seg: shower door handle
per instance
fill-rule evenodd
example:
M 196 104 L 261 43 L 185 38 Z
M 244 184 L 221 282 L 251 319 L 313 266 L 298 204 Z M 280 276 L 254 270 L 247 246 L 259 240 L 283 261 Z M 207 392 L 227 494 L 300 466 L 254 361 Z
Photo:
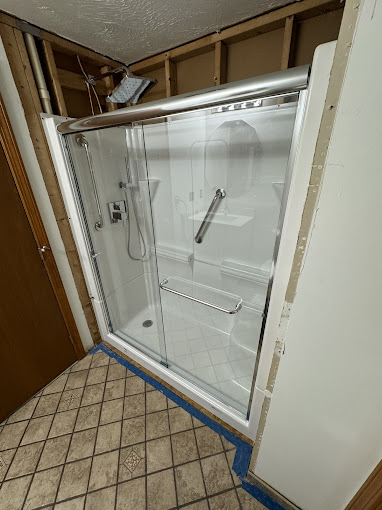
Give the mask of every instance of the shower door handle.
M 201 244 L 211 221 L 210 218 L 214 213 L 215 207 L 219 199 L 223 199 L 226 195 L 224 188 L 220 188 L 216 190 L 215 196 L 214 196 L 206 214 L 198 231 L 194 239 L 196 243 Z
M 242 304 L 243 300 L 241 299 L 233 309 L 227 309 L 209 302 L 194 297 L 175 290 L 165 286 L 168 282 L 167 278 L 160 282 L 159 286 L 161 289 L 180 296 L 190 300 L 204 305 L 223 312 L 229 314 L 235 314 L 242 308 Z

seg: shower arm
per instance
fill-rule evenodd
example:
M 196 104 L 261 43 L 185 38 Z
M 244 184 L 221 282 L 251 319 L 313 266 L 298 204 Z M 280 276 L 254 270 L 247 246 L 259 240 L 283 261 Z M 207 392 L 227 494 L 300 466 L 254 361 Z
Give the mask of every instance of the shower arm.
M 117 73 L 125 72 L 127 76 L 131 76 L 130 72 L 126 66 L 120 66 L 120 67 L 112 69 L 111 70 L 101 74 L 94 76 L 92 75 L 88 75 L 88 82 L 92 85 L 96 85 L 96 83 L 95 82 L 102 79 Z
M 213 216 L 215 207 L 219 199 L 222 199 L 226 197 L 226 191 L 222 188 L 217 189 L 214 197 L 213 198 L 208 210 L 198 231 L 194 239 L 197 244 L 201 244 L 203 240 L 205 234 L 211 222 L 212 216 Z

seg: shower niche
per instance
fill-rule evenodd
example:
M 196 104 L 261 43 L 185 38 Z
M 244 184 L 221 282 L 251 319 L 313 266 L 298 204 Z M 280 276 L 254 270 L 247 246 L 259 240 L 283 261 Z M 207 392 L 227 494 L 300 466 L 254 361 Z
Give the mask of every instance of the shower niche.
M 99 129 L 69 131 L 56 137 L 65 162 L 65 174 L 61 183 L 72 196 L 66 203 L 77 223 L 74 227 L 87 274 L 91 271 L 89 287 L 104 338 L 147 368 L 228 422 L 248 423 L 266 320 L 295 151 L 306 93 L 300 85 L 276 93 L 238 100 L 230 96 L 227 86 L 227 102 L 179 111 L 171 98 L 158 103 L 172 106 L 165 114 L 139 116 L 148 106 L 142 105 L 117 111 L 132 115 L 138 111 L 138 119 Z M 203 98 L 202 92 L 193 95 Z

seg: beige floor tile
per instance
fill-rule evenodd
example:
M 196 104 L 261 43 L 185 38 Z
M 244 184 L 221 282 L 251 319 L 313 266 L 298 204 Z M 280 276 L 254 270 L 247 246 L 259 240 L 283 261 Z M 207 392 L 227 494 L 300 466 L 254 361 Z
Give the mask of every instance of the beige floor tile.
M 83 431 L 77 432 L 73 434 L 70 446 L 67 460 L 68 462 L 82 459 L 88 457 L 92 456 L 94 451 L 94 446 L 96 438 L 97 431 L 96 427 L 91 429 L 87 429 Z
M 12 461 L 14 456 L 16 452 L 16 449 L 12 449 L 0 452 L 0 483 L 2 482 Z
M 230 468 L 231 474 L 235 487 L 241 486 L 241 481 L 233 470 L 232 468 L 236 451 L 236 449 L 232 450 L 230 450 L 226 452 L 226 456 L 229 468 Z
M 3 450 L 14 448 L 18 446 L 28 424 L 28 421 L 23 421 L 12 424 L 4 426 L 4 427 L 0 434 L 0 451 Z
M 161 438 L 149 441 L 146 444 L 147 468 L 147 472 L 150 473 L 171 467 L 173 463 L 172 460 L 172 456 L 170 436 L 166 436 Z
M 86 430 L 84 429 L 92 428 L 98 426 L 100 412 L 101 408 L 101 404 L 95 404 L 87 407 L 82 407 L 79 409 L 76 423 L 75 427 L 75 431 Z
M 100 421 L 101 426 L 102 425 L 114 422 L 122 420 L 123 410 L 123 398 L 122 398 L 110 401 L 104 402 L 103 401 Z
M 57 504 L 54 506 L 54 510 L 83 510 L 84 508 L 85 500 L 85 496 L 81 496 L 81 497 L 69 500 L 69 501 L 64 502 Z
M 111 365 L 109 367 L 107 378 L 108 381 L 120 379 L 125 379 L 125 378 L 127 374 L 126 368 L 122 365 L 118 363 Z
M 146 416 L 147 438 L 148 440 L 153 439 L 167 435 L 169 435 L 170 432 L 168 418 L 168 410 L 150 414 Z
M 49 434 L 49 438 L 56 437 L 62 435 L 70 434 L 73 430 L 77 415 L 77 409 L 72 409 L 74 410 L 60 412 L 55 415 Z
M 86 493 L 87 489 L 90 472 L 91 462 L 91 458 L 87 459 L 81 460 L 65 465 L 60 486 L 58 492 L 57 501 L 67 500 L 70 497 L 78 496 Z
M 114 451 L 112 452 L 98 455 L 93 458 L 92 470 L 91 471 L 89 486 L 89 491 L 91 491 L 115 484 L 117 481 L 118 466 L 119 458 L 119 451 Z
M 54 394 L 45 395 L 41 396 L 37 406 L 33 414 L 33 418 L 35 418 L 44 416 L 55 413 L 57 409 L 60 399 L 62 393 L 52 393 Z
M 240 501 L 242 510 L 267 510 L 266 507 L 241 488 L 240 488 L 236 490 Z
M 178 497 L 179 504 L 184 504 L 206 497 L 202 474 L 199 461 L 195 461 L 175 468 L 175 475 Z
M 159 472 L 148 476 L 147 479 L 147 510 L 166 510 L 174 508 L 176 505 L 176 498 L 174 478 L 173 469 Z
M 44 389 L 42 394 L 44 395 L 61 392 L 63 391 L 68 377 L 68 374 L 62 374 L 57 378 L 53 381 L 45 388 Z
M 79 388 L 67 390 L 62 393 L 61 399 L 58 407 L 58 411 L 65 411 L 75 409 L 79 407 L 81 402 L 82 396 L 84 389 L 83 387 Z
M 138 478 L 118 485 L 117 492 L 117 505 L 116 510 L 126 510 L 130 509 L 139 510 L 146 510 L 146 501 L 145 482 L 145 478 Z
M 7 423 L 7 424 L 11 424 L 17 422 L 25 420 L 29 420 L 31 418 L 39 399 L 37 398 L 33 398 L 30 400 L 16 411 L 8 418 Z
M 93 368 L 97 367 L 106 366 L 109 364 L 110 358 L 107 354 L 102 351 L 97 351 L 93 356 L 91 367 Z
M 194 417 L 192 417 L 193 424 L 194 428 L 203 427 L 204 425 L 204 423 Z
M 71 437 L 71 435 L 64 435 L 52 439 L 48 439 L 45 444 L 38 466 L 38 470 L 46 469 L 52 467 L 65 463 L 66 456 L 68 449 Z
M 172 446 L 173 450 L 174 462 L 175 465 L 186 463 L 198 459 L 198 453 L 194 434 L 194 430 L 186 431 L 177 434 L 171 435 Z
M 204 500 L 196 502 L 197 503 L 191 503 L 191 504 L 184 507 L 183 506 L 184 510 L 209 510 L 207 499 L 204 499 Z
M 140 416 L 145 414 L 145 397 L 146 399 L 145 393 L 142 393 L 131 396 L 125 398 L 124 411 L 124 416 L 123 414 L 124 419 Z
M 120 447 L 121 432 L 121 428 L 122 422 L 120 421 L 98 427 L 98 433 L 96 443 L 95 454 L 107 452 L 116 449 Z
M 171 434 L 175 433 L 190 429 L 192 428 L 192 420 L 190 414 L 180 407 L 177 408 L 171 409 L 170 408 L 169 413 L 170 424 Z
M 145 391 L 147 392 L 154 391 L 155 389 L 152 385 L 146 382 L 145 385 Z
M 19 510 L 21 509 L 33 475 L 29 475 L 24 477 L 11 480 L 3 483 L 0 490 L 0 510 Z
M 115 505 L 116 493 L 116 486 L 115 486 L 104 489 L 95 492 L 89 493 L 86 500 L 85 510 L 114 510 Z
M 209 428 L 205 426 L 195 429 L 195 433 L 200 456 L 203 457 L 215 454 L 223 451 L 223 446 L 219 434 Z
M 71 372 L 75 372 L 79 371 L 86 370 L 89 368 L 93 358 L 91 355 L 87 355 L 81 360 L 74 364 L 71 369 Z
M 224 450 L 227 451 L 234 449 L 235 449 L 235 445 L 234 445 L 230 442 L 222 435 L 220 436 L 223 444 Z
M 231 491 L 223 493 L 210 498 L 209 497 L 210 510 L 241 510 L 241 509 L 235 489 Z
M 54 502 L 63 466 L 59 466 L 36 473 L 33 480 L 25 503 L 24 510 L 31 510 L 46 505 L 51 504 Z
M 36 468 L 44 443 L 40 441 L 39 443 L 35 443 L 18 448 L 6 477 L 6 479 L 9 479 L 29 474 L 34 472 Z
M 178 405 L 170 399 L 168 397 L 167 399 L 168 407 L 169 409 L 178 407 Z
M 104 401 L 120 398 L 124 397 L 125 384 L 125 380 L 123 379 L 120 379 L 116 380 L 110 381 L 106 383 L 104 398 Z
M 122 432 L 122 438 L 121 445 L 122 447 L 136 444 L 145 441 L 145 416 L 128 419 L 123 421 Z
M 81 406 L 85 406 L 95 404 L 101 402 L 103 398 L 105 383 L 99 383 L 90 386 L 86 386 L 84 389 L 82 398 L 81 402 Z
M 45 440 L 47 436 L 53 420 L 53 415 L 43 417 L 31 419 L 28 426 L 21 441 L 21 445 L 29 444 L 37 441 Z
M 156 390 L 155 391 L 149 392 L 147 393 L 146 398 L 146 412 L 149 413 L 155 412 L 167 409 L 167 398 L 160 392 Z
M 142 443 L 121 449 L 120 453 L 119 476 L 118 481 L 120 482 L 132 479 L 146 474 L 146 462 L 145 443 Z
M 102 367 L 94 368 L 90 368 L 86 383 L 87 386 L 99 383 L 101 383 L 105 382 L 107 374 L 108 367 L 106 366 L 100 366 Z
M 208 495 L 212 495 L 227 489 L 233 487 L 233 482 L 224 452 L 220 454 L 205 458 L 201 460 L 202 469 Z
M 131 376 L 133 377 L 128 377 L 126 380 L 126 388 L 125 392 L 126 396 L 127 396 L 145 392 L 145 385 L 144 381 L 140 378 L 136 376 Z
M 80 388 L 84 386 L 87 378 L 88 372 L 88 370 L 82 370 L 84 371 L 73 372 L 68 375 L 68 378 L 66 383 L 65 390 Z

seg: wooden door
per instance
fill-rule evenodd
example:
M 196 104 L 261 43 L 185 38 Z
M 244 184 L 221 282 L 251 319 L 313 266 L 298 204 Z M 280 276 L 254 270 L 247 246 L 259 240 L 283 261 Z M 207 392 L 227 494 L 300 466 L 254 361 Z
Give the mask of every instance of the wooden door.
M 0 144 L 0 324 L 0 422 L 20 405 L 74 362 L 77 356 L 70 336 L 33 234 L 2 145 Z

